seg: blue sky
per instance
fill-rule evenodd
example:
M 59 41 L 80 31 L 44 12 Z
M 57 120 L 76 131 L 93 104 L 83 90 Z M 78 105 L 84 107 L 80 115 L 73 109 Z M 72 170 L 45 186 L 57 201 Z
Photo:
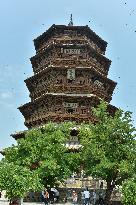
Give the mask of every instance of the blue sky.
M 32 67 L 29 58 L 35 54 L 33 43 L 33 39 L 38 36 L 46 30 L 53 24 L 68 24 L 71 12 L 73 15 L 74 25 L 87 25 L 108 43 L 106 55 L 112 62 L 108 77 L 117 82 L 118 83 L 113 96 L 112 104 L 125 110 L 133 111 L 134 126 L 136 122 L 136 72 L 136 0 L 116 0 L 112 1 L 108 0 L 47 0 L 1 0 L 0 3 L 0 149 L 8 146 L 16 142 L 10 137 L 11 133 L 25 129 L 23 117 L 17 108 L 22 104 L 30 101 L 28 92 L 23 80 L 32 75 Z

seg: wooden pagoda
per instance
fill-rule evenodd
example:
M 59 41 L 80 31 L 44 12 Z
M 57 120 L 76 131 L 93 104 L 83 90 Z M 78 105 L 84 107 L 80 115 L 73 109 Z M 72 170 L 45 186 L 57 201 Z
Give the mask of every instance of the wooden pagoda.
M 25 126 L 29 129 L 41 126 L 49 121 L 58 122 L 68 121 L 87 122 L 94 122 L 94 118 L 91 111 L 91 108 L 97 106 L 102 99 L 110 103 L 116 83 L 107 77 L 111 61 L 105 57 L 105 54 L 107 43 L 103 40 L 87 26 L 73 26 L 73 22 L 71 21 L 68 26 L 62 25 L 53 25 L 44 33 L 34 40 L 34 46 L 37 54 L 30 59 L 32 66 L 34 75 L 26 79 L 25 82 L 30 94 L 31 101 L 19 107 L 19 109 L 25 119 Z M 16 139 L 24 136 L 24 132 L 21 132 L 11 135 Z M 109 111 L 114 113 L 116 108 L 109 104 Z

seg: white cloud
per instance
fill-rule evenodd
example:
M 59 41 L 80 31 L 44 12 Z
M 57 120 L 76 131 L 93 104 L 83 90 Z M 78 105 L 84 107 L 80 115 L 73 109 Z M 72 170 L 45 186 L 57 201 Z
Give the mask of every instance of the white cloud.
M 8 92 L 3 92 L 1 93 L 0 94 L 0 99 L 3 100 L 12 98 L 13 94 L 12 96 L 12 93 Z

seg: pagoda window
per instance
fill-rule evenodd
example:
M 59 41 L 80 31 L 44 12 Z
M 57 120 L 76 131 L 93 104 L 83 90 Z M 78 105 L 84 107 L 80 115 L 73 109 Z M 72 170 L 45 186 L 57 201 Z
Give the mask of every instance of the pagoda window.
M 56 84 L 62 84 L 62 79 L 57 79 L 56 82 Z
M 70 133 L 71 136 L 74 137 L 78 135 L 79 134 L 79 130 L 77 128 L 73 128 Z
M 67 112 L 71 114 L 74 113 L 75 109 L 73 108 L 67 108 Z
M 82 85 L 85 84 L 85 79 L 81 79 L 83 80 L 80 80 L 80 84 Z
M 61 112 L 62 110 L 62 108 L 60 107 L 56 107 L 55 110 L 55 112 Z
M 66 108 L 66 113 L 71 114 L 72 114 L 76 113 L 76 109 L 71 107 L 72 108 Z
M 78 78 L 78 82 L 80 85 L 84 85 L 86 81 L 84 77 L 80 77 Z
M 88 84 L 92 85 L 90 84 L 92 84 L 92 79 L 88 79 Z
M 87 108 L 81 108 L 81 114 L 87 114 L 88 110 Z
M 69 83 L 73 83 L 75 81 L 68 79 L 67 82 Z
M 59 75 L 56 79 L 56 84 L 62 84 L 63 82 L 63 76 L 60 75 L 60 77 Z

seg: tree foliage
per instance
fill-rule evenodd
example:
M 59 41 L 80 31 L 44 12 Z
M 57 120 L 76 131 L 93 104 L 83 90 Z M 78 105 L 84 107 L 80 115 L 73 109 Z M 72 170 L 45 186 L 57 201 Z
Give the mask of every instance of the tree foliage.
M 136 165 L 135 160 L 136 152 L 135 129 L 132 123 L 131 114 L 130 112 L 124 112 L 119 109 L 114 116 L 110 115 L 107 111 L 107 103 L 102 102 L 98 107 L 93 109 L 93 113 L 97 119 L 97 124 L 85 123 L 78 125 L 79 129 L 78 136 L 82 148 L 77 152 L 69 152 L 65 145 L 69 141 L 71 133 L 71 129 L 76 126 L 76 123 L 71 122 L 61 123 L 62 124 L 49 123 L 42 127 L 28 131 L 25 136 L 25 138 L 19 139 L 16 146 L 5 149 L 5 159 L 0 164 L 0 189 L 6 189 L 9 197 L 15 196 L 23 196 L 27 191 L 39 189 L 44 185 L 45 187 L 52 186 L 58 182 L 62 182 L 71 175 L 73 171 L 80 172 L 82 166 L 86 175 L 90 175 L 96 178 L 101 178 L 107 182 L 106 202 L 110 205 L 111 193 L 116 185 L 121 185 L 123 181 L 133 176 L 133 174 L 136 170 Z M 33 178 L 35 182 L 31 182 Z M 19 189 L 21 193 L 18 193 Z
M 117 110 L 114 116 L 110 115 L 107 111 L 107 104 L 102 101 L 98 108 L 94 108 L 93 111 L 94 115 L 97 117 L 98 123 L 94 124 L 87 124 L 82 125 L 80 130 L 79 137 L 82 145 L 83 145 L 82 153 L 83 164 L 85 172 L 89 175 L 103 179 L 107 182 L 107 188 L 106 199 L 107 203 L 110 203 L 111 194 L 113 190 L 116 185 L 120 185 L 124 180 L 132 176 L 134 172 L 136 163 L 134 161 L 136 154 L 135 131 L 136 131 L 132 123 L 131 114 L 130 112 L 124 112 L 121 110 Z
M 9 198 L 16 196 L 22 196 L 30 190 L 34 190 L 39 189 L 39 191 L 44 184 L 45 187 L 52 186 L 59 182 L 63 182 L 66 178 L 72 174 L 72 172 L 80 166 L 78 162 L 80 158 L 80 153 L 69 153 L 65 145 L 68 140 L 69 140 L 71 128 L 75 125 L 72 123 L 65 123 L 59 124 L 49 123 L 44 126 L 40 128 L 31 130 L 26 133 L 25 138 L 19 139 L 16 146 L 8 147 L 10 148 L 5 149 L 5 158 L 1 164 L 0 171 L 0 189 L 5 189 Z M 4 171 L 2 174 L 2 169 Z M 32 184 L 32 179 L 34 180 Z
M 0 189 L 2 190 L 6 190 L 6 193 L 9 199 L 15 199 L 23 197 L 27 192 L 31 190 L 36 191 L 42 189 L 43 187 L 37 174 L 22 166 L 15 165 L 14 163 L 9 163 L 4 160 L 0 162 Z
M 134 205 L 136 205 L 136 178 L 131 178 L 133 179 L 130 179 L 126 181 L 123 183 L 121 191 L 122 195 L 122 201 L 124 205 L 131 205 L 129 204 Z

